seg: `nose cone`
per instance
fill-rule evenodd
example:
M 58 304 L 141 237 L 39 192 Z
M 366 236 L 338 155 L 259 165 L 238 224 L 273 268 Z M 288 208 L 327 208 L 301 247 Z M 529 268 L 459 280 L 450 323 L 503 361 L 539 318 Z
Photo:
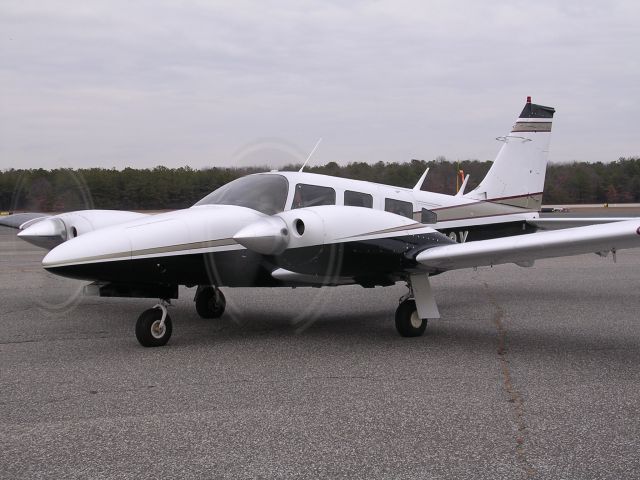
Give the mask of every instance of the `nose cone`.
M 62 243 L 49 252 L 42 261 L 43 266 L 47 271 L 66 277 L 90 280 L 99 280 L 112 278 L 114 272 L 121 272 L 129 268 L 124 266 L 131 257 L 131 248 L 129 239 L 123 228 L 115 227 L 85 234 Z
M 266 255 L 273 255 L 281 253 L 286 249 L 289 242 L 289 234 L 286 223 L 280 217 L 267 217 L 254 222 L 238 231 L 234 236 L 234 240 L 248 249 Z
M 29 226 L 17 234 L 20 238 L 34 245 L 42 248 L 51 249 L 64 242 L 67 236 L 65 224 L 60 219 L 52 218 L 46 218 L 35 223 Z

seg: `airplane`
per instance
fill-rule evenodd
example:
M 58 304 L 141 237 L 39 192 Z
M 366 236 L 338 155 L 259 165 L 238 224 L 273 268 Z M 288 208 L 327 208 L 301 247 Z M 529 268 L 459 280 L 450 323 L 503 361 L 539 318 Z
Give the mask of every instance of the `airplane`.
M 174 329 L 167 308 L 178 296 L 179 286 L 197 287 L 194 299 L 197 312 L 203 318 L 218 318 L 224 313 L 226 302 L 221 287 L 318 287 L 356 284 L 368 288 L 406 282 L 408 289 L 395 311 L 395 325 L 400 336 L 415 337 L 423 335 L 428 319 L 441 318 L 429 278 L 451 270 L 512 263 L 529 268 L 538 259 L 590 253 L 603 255 L 623 249 L 640 247 L 640 218 L 540 218 L 540 213 L 554 108 L 534 104 L 530 96 L 508 135 L 498 138 L 503 144 L 488 173 L 476 188 L 465 194 L 468 176 L 455 196 L 421 190 L 428 168 L 412 189 L 309 173 L 302 171 L 273 171 L 245 176 L 220 187 L 189 208 L 160 214 L 99 210 L 87 210 L 48 216 L 34 215 L 12 219 L 20 223 L 19 238 L 50 250 L 42 262 L 44 269 L 56 275 L 93 282 L 85 286 L 85 294 L 106 297 L 157 298 L 159 303 L 141 313 L 134 328 L 137 340 L 144 348 L 166 345 Z

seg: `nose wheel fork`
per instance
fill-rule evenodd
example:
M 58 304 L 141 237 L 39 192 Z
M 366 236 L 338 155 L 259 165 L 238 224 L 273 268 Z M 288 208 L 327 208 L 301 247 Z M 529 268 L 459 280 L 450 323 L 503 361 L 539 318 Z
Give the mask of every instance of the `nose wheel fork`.
M 168 314 L 167 307 L 170 306 L 170 301 L 161 299 L 158 304 L 142 313 L 137 320 L 135 329 L 136 337 L 141 345 L 145 347 L 156 347 L 165 345 L 171 336 L 172 332 L 172 324 L 170 315 Z

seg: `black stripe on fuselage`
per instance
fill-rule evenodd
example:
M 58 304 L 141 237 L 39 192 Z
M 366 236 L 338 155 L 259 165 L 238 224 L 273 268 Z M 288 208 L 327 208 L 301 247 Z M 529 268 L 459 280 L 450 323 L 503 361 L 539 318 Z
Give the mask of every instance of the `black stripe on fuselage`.
M 277 268 L 282 268 L 298 273 L 316 275 L 321 278 L 352 277 L 364 280 L 401 272 L 416 265 L 413 253 L 434 246 L 453 243 L 449 238 L 437 232 L 423 234 L 370 239 L 289 249 L 279 256 L 264 256 L 246 249 L 206 253 L 184 254 L 123 260 L 45 267 L 52 273 L 72 278 L 108 282 L 124 282 L 132 284 L 170 284 L 193 285 L 210 284 L 235 287 L 266 286 L 283 286 L 282 282 L 273 278 L 270 273 Z
M 459 243 L 513 236 L 518 235 L 534 233 L 538 229 L 524 221 L 517 221 L 515 222 L 510 222 L 469 226 L 461 226 L 446 228 L 438 228 L 438 231 L 448 236 L 453 240 Z

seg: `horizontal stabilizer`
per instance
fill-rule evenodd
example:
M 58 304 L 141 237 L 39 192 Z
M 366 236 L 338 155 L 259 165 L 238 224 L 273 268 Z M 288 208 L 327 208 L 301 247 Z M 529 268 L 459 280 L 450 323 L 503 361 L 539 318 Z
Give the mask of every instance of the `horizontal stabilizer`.
M 430 271 L 443 271 L 482 266 L 489 266 L 508 263 L 528 263 L 538 259 L 611 251 L 628 248 L 640 247 L 640 219 L 628 221 L 529 234 L 517 236 L 434 247 L 423 251 L 417 255 L 416 260 Z

